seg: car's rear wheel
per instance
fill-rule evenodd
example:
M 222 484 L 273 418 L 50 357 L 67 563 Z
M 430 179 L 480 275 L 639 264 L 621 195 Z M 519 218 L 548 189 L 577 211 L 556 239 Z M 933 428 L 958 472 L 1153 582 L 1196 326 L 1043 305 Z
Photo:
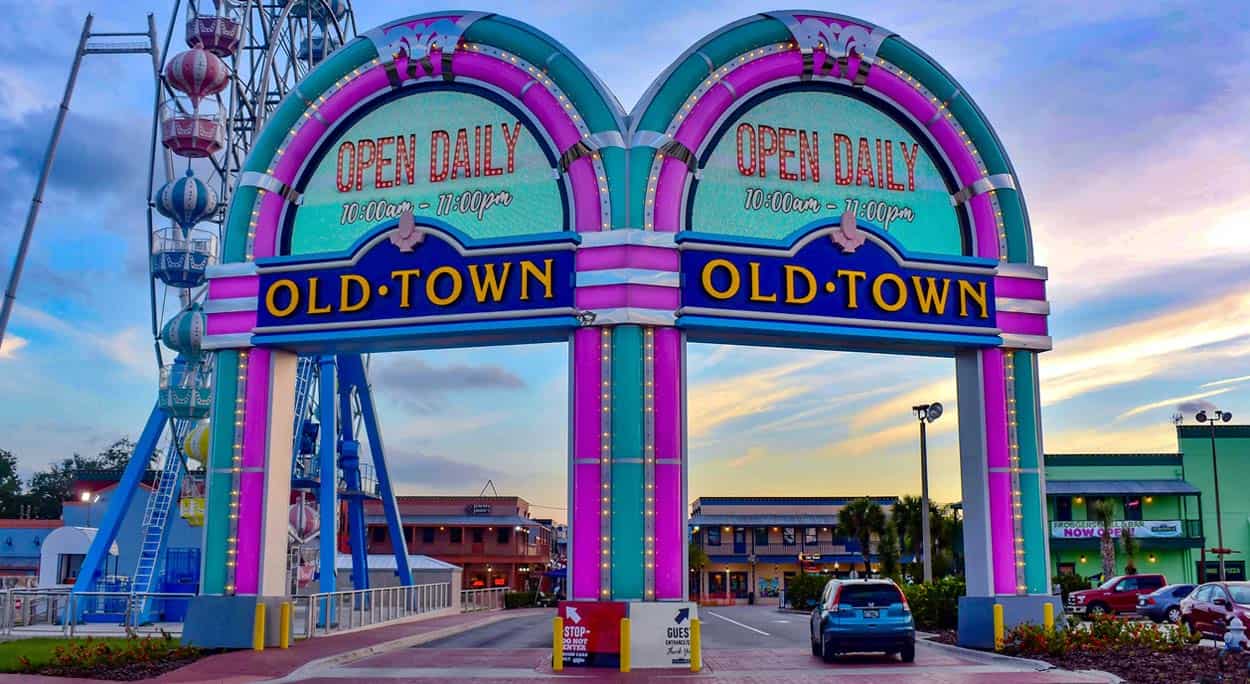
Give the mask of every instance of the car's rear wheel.
M 1166 612 L 1166 617 L 1168 622 L 1174 624 L 1179 624 L 1181 620 L 1181 612 L 1179 606 L 1171 606 Z
M 913 642 L 904 646 L 900 653 L 901 660 L 905 663 L 912 663 L 915 659 L 915 643 Z
M 821 645 L 817 641 L 815 637 L 810 637 L 810 642 L 812 654 L 814 656 L 822 656 Z
M 822 636 L 821 652 L 821 656 L 825 663 L 834 663 L 837 655 L 832 639 L 827 635 Z

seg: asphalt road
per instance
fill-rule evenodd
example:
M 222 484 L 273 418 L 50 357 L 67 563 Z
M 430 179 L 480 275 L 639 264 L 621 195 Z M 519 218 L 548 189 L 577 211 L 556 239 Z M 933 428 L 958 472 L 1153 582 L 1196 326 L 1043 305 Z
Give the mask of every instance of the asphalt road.
M 700 607 L 700 613 L 704 648 L 808 648 L 807 614 L 781 613 L 775 606 Z M 502 621 L 457 635 L 423 644 L 420 648 L 551 648 L 551 623 L 555 610 Z

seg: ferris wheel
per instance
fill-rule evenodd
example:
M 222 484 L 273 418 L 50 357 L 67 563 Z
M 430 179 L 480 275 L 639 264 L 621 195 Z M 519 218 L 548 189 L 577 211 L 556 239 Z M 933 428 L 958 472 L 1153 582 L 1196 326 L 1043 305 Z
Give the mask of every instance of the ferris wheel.
M 220 261 L 226 207 L 241 178 L 241 168 L 267 118 L 311 70 L 356 34 L 355 18 L 349 0 L 175 0 L 158 70 L 149 177 L 151 196 L 147 212 L 151 277 L 151 322 L 160 381 L 157 405 L 168 418 L 168 440 L 155 492 L 149 497 L 143 520 L 144 542 L 131 582 L 132 592 L 152 592 L 169 519 L 175 510 L 192 525 L 204 524 L 204 478 L 210 431 L 207 419 L 212 405 L 213 355 L 201 349 L 207 319 L 200 303 L 207 290 L 207 269 Z M 312 468 L 302 435 L 315 434 L 315 421 L 308 420 L 318 409 L 317 364 L 301 358 L 298 378 L 303 391 L 296 399 L 295 470 Z M 305 497 L 292 507 L 293 571 L 307 573 L 304 548 L 317 531 Z M 161 343 L 176 355 L 166 360 Z

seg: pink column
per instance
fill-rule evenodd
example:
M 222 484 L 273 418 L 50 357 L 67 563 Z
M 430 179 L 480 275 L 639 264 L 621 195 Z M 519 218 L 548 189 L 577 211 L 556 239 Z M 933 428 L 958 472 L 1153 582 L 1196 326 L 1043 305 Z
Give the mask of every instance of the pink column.
M 237 594 L 258 594 L 260 568 L 264 494 L 264 470 L 266 459 L 270 373 L 270 352 L 262 349 L 252 349 L 245 353 L 248 360 L 241 471 L 239 475 L 240 489 L 236 537 L 237 548 L 234 586 Z M 227 549 L 232 547 L 227 541 Z
M 989 517 L 994 591 L 998 594 L 1016 594 L 1014 551 L 1015 547 L 1012 502 L 1009 443 L 1008 438 L 1003 352 L 997 348 L 981 352 L 985 419 L 986 454 L 988 477 Z
M 572 344 L 573 366 L 571 379 L 573 396 L 571 421 L 573 447 L 570 486 L 572 507 L 569 514 L 571 523 L 569 557 L 572 570 L 570 600 L 598 600 L 600 596 L 601 510 L 601 470 L 599 461 L 601 448 L 601 407 L 602 373 L 600 349 L 600 331 L 596 328 L 582 328 L 574 332 Z
M 683 455 L 683 349 L 681 333 L 675 328 L 665 327 L 655 329 L 654 381 L 655 489 L 655 596 L 658 600 L 683 598 L 685 585 L 685 509 L 684 480 L 686 471 Z

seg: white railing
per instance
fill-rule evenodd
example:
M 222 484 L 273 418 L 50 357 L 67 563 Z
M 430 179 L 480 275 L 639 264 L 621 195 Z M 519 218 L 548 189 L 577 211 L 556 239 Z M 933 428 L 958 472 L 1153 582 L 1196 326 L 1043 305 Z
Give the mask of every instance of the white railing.
M 151 601 L 189 601 L 196 594 L 153 592 L 72 592 L 67 589 L 13 589 L 2 592 L 0 599 L 0 633 L 7 635 L 15 634 L 73 637 L 80 632 L 89 633 L 122 633 L 127 629 L 138 632 L 181 631 L 170 625 L 158 625 L 144 631 L 143 605 L 151 605 Z M 120 616 L 115 620 L 88 621 L 91 614 Z
M 461 590 L 460 607 L 461 612 L 472 612 L 490 610 L 500 610 L 504 608 L 504 596 L 511 590 L 506 587 L 497 588 L 466 590 Z
M 384 624 L 453 607 L 450 583 L 433 583 L 420 585 L 388 587 L 313 594 L 294 597 L 293 631 L 300 639 L 327 636 Z

